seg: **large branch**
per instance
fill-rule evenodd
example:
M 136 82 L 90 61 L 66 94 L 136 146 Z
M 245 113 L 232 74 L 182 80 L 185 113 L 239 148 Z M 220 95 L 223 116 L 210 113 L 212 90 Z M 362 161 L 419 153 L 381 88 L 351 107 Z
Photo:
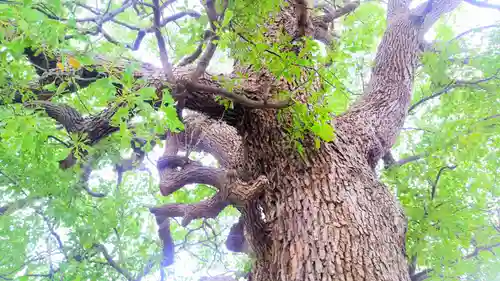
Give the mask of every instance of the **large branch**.
M 355 9 L 359 7 L 360 3 L 359 1 L 355 1 L 349 2 L 344 1 L 345 5 L 332 11 L 328 9 L 325 9 L 326 12 L 325 15 L 321 16 L 317 19 L 315 20 L 320 20 L 324 23 L 330 23 L 334 21 L 334 20 L 354 11 Z
M 81 132 L 83 129 L 83 124 L 85 120 L 82 116 L 77 110 L 72 107 L 65 104 L 57 104 L 47 101 L 33 101 L 26 104 L 28 107 L 35 106 L 39 106 L 45 109 L 47 115 L 55 120 L 65 127 L 64 128 L 69 132 L 67 133 Z
M 46 101 L 35 101 L 26 103 L 27 106 L 38 106 L 42 108 L 47 112 L 48 116 L 54 119 L 58 122 L 62 124 L 69 133 L 77 133 L 83 142 L 89 145 L 93 145 L 114 132 L 119 130 L 119 128 L 111 125 L 111 119 L 116 112 L 117 106 L 113 106 L 102 111 L 98 114 L 83 118 L 77 110 L 65 104 L 58 104 Z M 66 169 L 72 166 L 76 163 L 75 152 L 74 149 L 67 158 L 61 162 L 61 167 Z M 77 151 L 81 156 L 85 156 L 87 152 L 81 151 Z
M 411 14 L 400 11 L 399 5 L 406 3 L 397 1 L 390 5 L 397 14 L 390 19 L 382 40 L 378 48 L 369 84 L 363 96 L 343 115 L 336 119 L 336 125 L 339 135 L 344 134 L 358 139 L 356 148 L 366 157 L 368 165 L 374 167 L 382 157 L 387 153 L 394 143 L 398 134 L 404 123 L 411 98 L 416 65 L 419 58 L 419 48 L 420 40 L 419 33 L 425 24 L 435 22 L 434 18 L 438 17 L 447 12 L 452 11 L 462 0 L 431 0 L 421 5 L 422 9 Z M 415 20 L 416 15 L 420 16 L 422 20 Z
M 236 175 L 230 173 L 226 173 L 224 179 L 224 185 L 220 186 L 218 191 L 215 196 L 207 200 L 191 204 L 181 204 L 177 203 L 169 204 L 160 207 L 150 208 L 150 212 L 154 214 L 159 225 L 159 234 L 163 244 L 164 260 L 166 265 L 173 263 L 173 241 L 170 234 L 168 218 L 173 217 L 182 217 L 182 225 L 187 226 L 193 219 L 206 218 L 215 218 L 224 208 L 230 204 L 234 205 L 239 209 L 245 208 L 247 203 L 253 200 L 262 193 L 268 182 L 264 175 L 249 183 L 244 182 L 234 177 Z M 248 247 L 241 227 L 241 221 L 235 225 L 236 230 L 232 230 L 226 244 L 234 251 L 247 251 Z M 187 182 L 196 181 L 195 179 L 191 180 L 188 179 Z M 198 179 L 198 176 L 193 174 L 194 178 Z M 238 239 L 233 239 L 238 235 Z M 246 216 L 244 219 L 249 220 Z
M 392 153 L 388 152 L 383 156 L 384 166 L 385 169 L 388 169 L 396 167 L 400 167 L 408 163 L 410 163 L 421 159 L 426 155 L 414 155 L 406 157 L 396 161 L 393 157 Z
M 211 185 L 221 189 L 224 184 L 226 175 L 226 171 L 217 168 L 207 167 L 198 162 L 189 160 L 187 157 L 177 156 L 165 156 L 158 160 L 157 169 L 163 173 L 160 176 L 160 188 L 162 195 L 166 196 L 186 185 L 194 183 L 205 184 Z
M 261 188 L 265 185 L 267 181 L 264 177 L 260 177 L 255 180 L 248 183 L 237 179 L 237 171 L 204 166 L 200 162 L 193 161 L 184 156 L 164 155 L 158 162 L 158 169 L 160 173 L 160 187 L 162 195 L 166 196 L 186 185 L 196 183 L 207 184 L 215 187 L 224 194 L 224 200 L 229 200 L 233 205 L 242 206 L 253 199 L 261 192 Z
M 243 162 L 242 141 L 234 127 L 228 125 L 224 122 L 217 120 L 211 119 L 206 115 L 195 112 L 189 111 L 184 119 L 184 131 L 179 133 L 178 139 L 180 148 L 186 151 L 202 151 L 210 154 L 215 157 L 221 167 L 229 169 L 235 169 Z
M 155 215 L 160 228 L 159 232 L 160 238 L 163 242 L 163 248 L 165 259 L 171 263 L 173 258 L 173 243 L 167 226 L 169 217 L 183 217 L 182 225 L 186 225 L 192 220 L 198 218 L 215 218 L 227 205 L 232 204 L 244 214 L 237 223 L 233 226 L 227 239 L 226 244 L 231 251 L 241 251 L 248 252 L 249 247 L 244 234 L 244 224 L 250 221 L 247 214 L 254 210 L 245 211 L 247 203 L 251 201 L 262 192 L 267 183 L 267 179 L 263 177 L 245 182 L 238 178 L 239 174 L 235 171 L 243 160 L 243 154 L 241 148 L 241 139 L 234 129 L 223 123 L 216 121 L 198 113 L 189 113 L 184 120 L 185 126 L 185 132 L 178 134 L 167 134 L 164 154 L 157 163 L 160 176 L 160 187 L 163 195 L 168 195 L 187 184 L 196 183 L 203 183 L 212 185 L 219 190 L 211 199 L 192 204 L 171 204 L 149 209 Z M 193 150 L 211 152 L 219 161 L 221 168 L 207 167 L 178 154 L 181 150 L 191 151 Z
M 189 78 L 192 74 L 188 68 L 177 68 L 173 70 L 174 76 L 174 84 L 168 82 L 160 73 L 169 73 L 169 67 L 168 63 L 165 72 L 147 63 L 140 63 L 138 68 L 134 73 L 135 78 L 141 78 L 147 80 L 150 85 L 155 86 L 158 90 L 168 88 L 173 89 L 177 87 L 181 89 L 186 89 L 186 92 L 182 93 L 182 97 L 185 101 L 186 108 L 205 113 L 208 117 L 219 119 L 221 118 L 230 124 L 237 124 L 243 114 L 244 108 L 283 108 L 291 105 L 291 100 L 276 101 L 272 101 L 265 99 L 258 100 L 247 97 L 247 95 L 254 97 L 252 87 L 247 92 L 245 83 L 242 83 L 241 87 L 236 87 L 232 92 L 225 90 L 219 81 L 231 79 L 224 76 L 215 81 L 210 75 L 206 74 L 201 75 L 196 82 L 191 82 Z M 122 59 L 113 61 L 102 56 L 94 56 L 94 65 L 80 69 L 80 79 L 75 79 L 75 82 L 79 85 L 70 87 L 68 91 L 72 91 L 89 86 L 92 82 L 102 77 L 106 77 L 109 74 L 100 72 L 93 70 L 103 66 L 109 68 L 109 64 L 113 66 L 111 71 L 116 72 L 120 72 L 129 65 L 137 62 L 132 60 Z M 30 49 L 26 49 L 26 53 L 31 63 L 40 71 L 39 75 L 47 74 L 52 69 L 57 69 L 57 58 L 47 58 L 43 53 L 35 55 L 35 52 Z M 224 97 L 234 101 L 234 105 L 232 109 L 227 108 L 215 99 L 216 96 Z M 44 84 L 48 84 L 58 80 L 61 76 L 54 73 L 54 75 L 45 75 L 44 81 L 39 81 Z M 45 95 L 39 98 L 45 100 L 51 97 Z M 14 102 L 20 102 L 22 98 L 18 97 Z M 156 100 L 154 105 L 158 105 Z
M 183 217 L 182 226 L 187 226 L 193 219 L 206 218 L 216 218 L 223 209 L 229 205 L 226 197 L 222 192 L 218 192 L 215 196 L 208 200 L 195 203 L 191 204 L 173 203 L 158 207 L 150 208 L 150 212 L 159 217 Z
M 442 15 L 451 12 L 455 9 L 461 4 L 462 0 L 428 0 L 410 11 L 412 15 L 423 16 L 423 23 L 421 28 L 419 32 L 419 39 L 421 42 L 423 37 L 427 32 Z M 429 7 L 429 3 L 432 3 L 431 7 Z

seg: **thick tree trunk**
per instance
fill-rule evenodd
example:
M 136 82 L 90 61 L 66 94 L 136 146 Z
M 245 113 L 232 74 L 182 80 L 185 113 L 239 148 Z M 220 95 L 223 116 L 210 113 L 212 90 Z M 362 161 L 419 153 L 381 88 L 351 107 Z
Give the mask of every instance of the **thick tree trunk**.
M 322 143 L 320 149 L 316 149 L 313 141 L 307 135 L 303 141 L 304 153 L 302 158 L 290 143 L 283 123 L 277 120 L 277 109 L 289 102 L 270 106 L 266 102 L 270 87 L 265 82 L 274 81 L 265 70 L 245 73 L 250 77 L 236 95 L 223 90 L 207 89 L 207 85 L 220 86 L 209 77 L 199 77 L 193 81 L 185 80 L 178 70 L 168 80 L 174 80 L 186 90 L 185 107 L 202 112 L 212 118 L 224 117 L 225 124 L 212 124 L 205 119 L 186 118 L 186 131 L 182 134 L 168 136 L 164 157 L 157 163 L 160 174 L 162 195 L 168 195 L 186 184 L 204 182 L 217 187 L 218 193 L 212 199 L 194 204 L 172 204 L 150 209 L 157 219 L 166 258 L 173 258 L 173 245 L 168 226 L 168 217 L 184 216 L 183 224 L 195 218 L 216 216 L 228 204 L 235 205 L 243 214 L 238 224 L 234 227 L 226 245 L 232 245 L 234 250 L 243 249 L 244 240 L 250 245 L 257 259 L 250 279 L 259 281 L 346 280 L 393 281 L 410 280 L 405 254 L 405 218 L 397 200 L 377 178 L 373 168 L 393 144 L 404 121 L 410 100 L 420 41 L 424 32 L 444 13 L 453 10 L 461 0 L 430 0 L 413 10 L 409 9 L 409 0 L 389 0 L 387 19 L 388 26 L 378 50 L 369 86 L 363 96 L 349 111 L 335 119 L 336 139 L 330 143 Z M 276 22 L 270 24 L 267 35 L 271 38 L 282 29 L 294 38 L 309 35 L 313 32 L 305 1 L 295 0 L 292 5 L 284 9 Z M 199 163 L 177 155 L 182 146 L 193 146 L 197 149 L 213 153 L 221 162 L 222 168 L 202 167 Z M 237 102 L 235 108 L 227 113 L 225 108 L 213 100 L 214 94 L 230 97 Z M 296 87 L 277 82 L 273 90 L 285 91 Z M 165 81 L 150 74 L 148 80 L 158 83 L 157 88 L 162 88 Z M 307 100 L 308 93 L 295 93 L 296 100 Z M 246 72 L 247 66 L 236 65 L 236 71 Z M 241 230 L 241 221 L 245 226 L 245 240 Z M 147 69 L 143 69 L 141 76 L 147 77 Z M 30 59 L 36 64 L 36 58 L 33 54 Z M 228 123 L 237 129 L 227 129 Z M 67 120 L 59 117 L 60 122 Z
M 378 52 L 377 59 L 369 89 L 350 111 L 336 119 L 336 140 L 332 143 L 324 143 L 318 151 L 311 140 L 302 143 L 306 149 L 304 159 L 287 143 L 285 129 L 275 120 L 276 112 L 266 111 L 248 111 L 241 132 L 244 137 L 243 144 L 247 153 L 246 170 L 253 172 L 252 178 L 264 174 L 269 180 L 271 185 L 259 201 L 263 211 L 268 240 L 263 241 L 250 237 L 250 244 L 256 249 L 257 259 L 252 276 L 254 280 L 409 280 L 405 252 L 405 217 L 395 198 L 377 178 L 373 167 L 392 145 L 404 119 L 409 102 L 415 62 L 417 58 L 418 42 L 417 37 L 419 26 L 412 25 L 407 14 L 390 22 Z
M 244 137 L 243 146 L 246 153 L 246 170 L 253 172 L 252 178 L 263 174 L 270 180 L 270 186 L 257 203 L 262 207 L 268 240 L 260 241 L 258 237 L 248 237 L 256 252 L 257 258 L 251 280 L 410 280 L 405 253 L 405 238 L 406 220 L 398 202 L 385 186 L 379 182 L 373 168 L 394 143 L 405 118 L 410 101 L 415 68 L 419 50 L 419 39 L 429 23 L 425 17 L 429 13 L 435 15 L 452 10 L 461 1 L 434 1 L 434 6 L 429 8 L 427 3 L 411 12 L 408 8 L 409 3 L 398 3 L 388 14 L 388 26 L 378 50 L 369 86 L 361 99 L 346 113 L 335 120 L 336 130 L 336 140 L 332 143 L 324 143 L 319 150 L 315 150 L 312 140 L 302 144 L 307 149 L 302 159 L 286 140 L 285 130 L 276 120 L 276 111 L 247 111 L 240 132 Z
M 253 133 L 247 137 L 244 143 L 248 148 L 248 162 L 255 165 L 246 167 L 259 174 L 263 173 L 269 178 L 271 185 L 261 200 L 268 232 L 268 239 L 254 269 L 253 280 L 409 280 L 404 251 L 405 227 L 404 216 L 393 195 L 378 181 L 372 168 L 361 153 L 351 144 L 345 135 L 339 135 L 335 143 L 323 145 L 320 151 L 307 150 L 305 159 L 301 159 L 293 149 L 287 146 L 279 129 L 264 128 L 252 126 Z

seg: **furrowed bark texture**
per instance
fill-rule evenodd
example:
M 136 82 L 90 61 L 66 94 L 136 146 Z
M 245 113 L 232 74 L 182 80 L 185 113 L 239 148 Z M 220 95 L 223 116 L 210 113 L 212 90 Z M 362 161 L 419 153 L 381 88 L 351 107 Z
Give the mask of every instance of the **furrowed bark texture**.
M 247 230 L 249 242 L 256 254 L 257 260 L 252 273 L 253 280 L 410 280 L 405 253 L 405 236 L 406 220 L 398 202 L 385 186 L 380 183 L 373 168 L 394 143 L 405 118 L 410 101 L 415 68 L 419 50 L 419 39 L 425 20 L 425 13 L 420 21 L 416 21 L 406 3 L 389 3 L 388 26 L 378 49 L 370 83 L 364 95 L 344 114 L 335 119 L 336 137 L 334 143 L 322 143 L 320 150 L 314 150 L 312 140 L 304 140 L 305 156 L 303 160 L 287 142 L 285 130 L 276 120 L 276 112 L 272 110 L 246 110 L 242 125 L 237 127 L 243 138 L 243 145 L 246 155 L 244 169 L 251 172 L 253 178 L 263 174 L 270 180 L 270 186 L 254 204 L 261 207 L 265 216 L 264 223 L 268 239 L 260 240 Z M 297 34 L 290 26 L 297 26 L 289 21 L 297 19 L 290 10 L 285 10 L 278 21 L 290 34 Z M 435 1 L 431 11 L 433 15 L 453 10 L 449 5 L 456 6 L 460 1 Z M 251 227 L 251 222 L 245 225 Z
M 264 109 L 254 105 L 256 101 L 266 101 L 278 91 L 292 91 L 296 86 L 275 78 L 265 69 L 253 70 L 246 65 L 235 65 L 235 71 L 243 73 L 249 77 L 236 93 L 254 102 L 235 103 L 235 108 L 228 112 L 214 100 L 214 92 L 180 83 L 186 89 L 185 108 L 202 112 L 209 118 L 224 120 L 227 124 L 221 125 L 203 118 L 195 119 L 186 118 L 186 131 L 173 138 L 168 136 L 165 153 L 158 164 L 161 180 L 160 187 L 163 195 L 167 195 L 187 184 L 200 182 L 214 185 L 218 190 L 217 196 L 192 205 L 173 204 L 151 209 L 159 225 L 159 234 L 164 244 L 165 265 L 173 261 L 173 244 L 169 230 L 168 217 L 184 216 L 183 224 L 195 218 L 214 217 L 228 204 L 235 205 L 242 213 L 242 218 L 232 228 L 226 245 L 240 252 L 249 245 L 256 258 L 250 279 L 259 281 L 348 280 L 400 281 L 410 280 L 405 254 L 405 217 L 395 198 L 377 178 L 373 168 L 393 145 L 406 116 L 410 100 L 421 35 L 444 13 L 451 11 L 459 4 L 460 0 L 436 0 L 409 11 L 410 0 L 388 0 L 387 29 L 379 46 L 370 82 L 363 96 L 344 114 L 335 119 L 336 139 L 330 143 L 322 143 L 320 149 L 316 151 L 313 140 L 307 136 L 303 142 L 304 157 L 299 156 L 296 149 L 290 145 L 285 124 L 277 120 L 277 107 Z M 306 1 L 294 0 L 281 12 L 275 22 L 268 23 L 268 36 L 272 42 L 282 30 L 296 39 L 302 36 L 309 36 L 316 32 L 311 26 L 317 19 L 311 20 Z M 214 154 L 221 164 L 221 168 L 203 167 L 198 163 L 177 155 L 184 146 Z M 143 67 L 138 76 L 145 78 L 159 89 L 165 86 L 164 77 L 159 77 L 157 69 Z M 207 74 L 196 80 L 204 86 L 221 86 Z M 177 82 L 185 80 L 185 74 L 177 68 L 173 74 Z M 295 92 L 296 100 L 307 101 L 308 92 Z M 30 60 L 36 64 L 38 58 L 32 54 Z

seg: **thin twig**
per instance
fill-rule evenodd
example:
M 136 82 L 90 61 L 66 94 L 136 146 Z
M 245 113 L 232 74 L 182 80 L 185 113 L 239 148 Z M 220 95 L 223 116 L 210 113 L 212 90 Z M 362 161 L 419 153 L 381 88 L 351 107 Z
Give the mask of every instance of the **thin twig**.
M 493 24 L 491 25 L 482 26 L 474 28 L 473 28 L 461 33 L 449 41 L 448 42 L 447 44 L 459 39 L 470 33 L 480 31 L 485 29 L 494 28 L 500 28 L 500 24 Z
M 104 17 L 90 17 L 81 19 L 77 19 L 76 22 L 81 22 L 79 23 L 86 22 L 95 22 L 99 24 L 99 25 L 111 20 L 116 16 L 121 13 L 125 11 L 126 9 L 134 4 L 135 4 L 136 0 L 126 0 L 123 5 L 119 8 L 112 11 L 104 15 Z
M 500 73 L 500 69 L 498 69 L 495 74 L 489 77 L 482 79 L 481 79 L 474 81 L 465 81 L 457 80 L 451 81 L 446 87 L 441 90 L 429 96 L 423 98 L 414 104 L 409 107 L 408 112 L 410 113 L 414 111 L 417 107 L 421 105 L 427 101 L 440 96 L 449 92 L 450 91 L 455 88 L 468 86 L 472 85 L 475 85 L 499 78 L 496 76 Z
M 435 197 L 435 194 L 439 180 L 443 172 L 448 169 L 451 170 L 455 169 L 456 167 L 456 165 L 449 165 L 451 166 L 447 166 L 440 168 L 440 169 L 433 184 L 432 183 L 431 199 L 432 201 Z
M 67 261 L 68 259 L 68 255 L 67 257 L 65 250 L 64 252 L 64 247 L 61 239 L 58 233 L 56 231 L 55 233 L 54 227 L 51 223 L 48 217 L 44 215 L 41 211 L 37 211 L 38 214 L 42 217 L 46 224 L 49 230 L 49 231 L 56 241 L 56 242 L 58 245 L 59 249 L 64 256 Z

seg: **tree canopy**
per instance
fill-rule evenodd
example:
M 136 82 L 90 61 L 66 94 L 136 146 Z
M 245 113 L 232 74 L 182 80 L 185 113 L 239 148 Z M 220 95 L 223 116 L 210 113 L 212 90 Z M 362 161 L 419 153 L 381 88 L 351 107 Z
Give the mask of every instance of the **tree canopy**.
M 178 115 L 178 95 L 195 95 L 200 104 L 186 100 L 186 109 L 195 110 L 203 105 L 209 108 L 198 122 L 207 122 L 206 128 L 221 124 L 208 122 L 206 118 L 221 118 L 230 123 L 240 104 L 255 108 L 279 108 L 279 114 L 291 114 L 287 139 L 300 153 L 305 135 L 312 135 L 316 144 L 335 139 L 335 129 L 329 120 L 345 111 L 366 87 L 375 52 L 386 26 L 386 4 L 382 1 L 358 1 L 337 3 L 335 12 L 328 11 L 329 1 L 318 6 L 312 14 L 334 28 L 334 34 L 317 32 L 315 38 L 306 38 L 299 54 L 293 51 L 295 41 L 266 27 L 285 0 L 148 1 L 0 0 L 0 252 L 0 280 L 196 280 L 209 275 L 245 277 L 252 263 L 252 256 L 228 250 L 223 243 L 240 216 L 236 207 L 225 208 L 216 218 L 194 217 L 186 227 L 181 220 L 172 220 L 167 237 L 153 214 L 156 206 L 168 203 L 194 204 L 217 194 L 211 183 L 190 185 L 169 194 L 163 182 L 159 193 L 159 176 L 156 164 L 170 132 L 196 133 L 185 125 L 194 112 Z M 500 280 L 500 128 L 500 4 L 467 0 L 454 12 L 440 19 L 428 37 L 418 66 L 410 109 L 397 143 L 377 167 L 377 172 L 401 203 L 408 218 L 406 249 L 412 280 Z M 291 91 L 262 102 L 239 95 L 241 82 L 251 79 L 232 67 L 234 61 L 257 68 L 266 68 L 273 76 L 296 84 Z M 218 167 L 217 156 L 195 151 L 188 156 L 210 167 Z M 169 237 L 176 263 L 165 268 L 165 244 Z M 307 91 L 312 93 L 308 101 L 297 100 L 294 92 Z M 491 14 L 491 20 L 473 21 Z

